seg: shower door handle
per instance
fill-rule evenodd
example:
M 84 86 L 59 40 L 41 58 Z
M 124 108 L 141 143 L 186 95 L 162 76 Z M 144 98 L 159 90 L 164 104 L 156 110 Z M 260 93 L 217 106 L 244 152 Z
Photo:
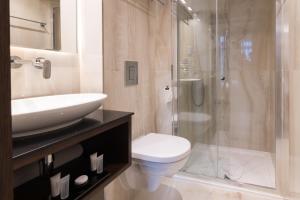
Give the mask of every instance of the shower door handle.
M 174 76 L 173 78 L 174 74 L 174 65 L 172 63 L 171 68 L 171 78 L 172 82 L 173 80 Z

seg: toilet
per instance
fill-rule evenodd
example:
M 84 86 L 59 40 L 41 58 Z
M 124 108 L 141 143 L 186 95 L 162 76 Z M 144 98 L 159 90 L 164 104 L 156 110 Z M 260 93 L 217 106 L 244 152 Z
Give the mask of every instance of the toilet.
M 151 133 L 149 134 L 138 138 L 133 141 L 132 146 L 132 166 L 126 171 L 125 176 L 125 180 L 127 184 L 131 189 L 142 190 L 146 190 L 152 192 L 156 190 L 159 187 L 162 176 L 172 176 L 178 172 L 185 164 L 190 154 L 191 150 L 191 146 L 190 142 L 186 139 L 181 137 L 163 134 Z

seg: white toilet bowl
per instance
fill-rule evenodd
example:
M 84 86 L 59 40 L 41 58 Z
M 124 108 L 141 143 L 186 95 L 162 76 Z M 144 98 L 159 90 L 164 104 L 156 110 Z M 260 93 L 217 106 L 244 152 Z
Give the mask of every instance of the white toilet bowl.
M 185 164 L 187 160 L 191 150 L 191 145 L 189 141 L 181 137 L 162 134 L 151 133 L 133 141 L 132 146 L 132 154 L 133 160 L 132 167 L 126 171 L 125 175 L 127 184 L 133 189 L 142 190 L 140 189 L 145 189 L 149 191 L 155 191 L 159 187 L 160 183 L 161 177 L 166 176 L 172 176 L 180 170 Z

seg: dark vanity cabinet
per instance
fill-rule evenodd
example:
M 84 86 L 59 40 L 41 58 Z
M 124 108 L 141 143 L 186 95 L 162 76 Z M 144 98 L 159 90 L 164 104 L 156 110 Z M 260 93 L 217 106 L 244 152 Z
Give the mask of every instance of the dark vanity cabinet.
M 50 199 L 51 190 L 49 176 L 44 173 L 42 168 L 45 157 L 49 155 L 54 155 L 58 152 L 62 152 L 67 149 L 75 145 L 80 145 L 82 152 L 79 156 L 53 169 L 51 173 L 54 174 L 59 172 L 65 175 L 70 173 L 70 195 L 68 199 L 82 199 L 88 194 L 97 188 L 97 191 L 102 189 L 131 165 L 131 119 L 132 113 L 104 110 L 99 110 L 86 117 L 79 123 L 70 127 L 33 138 L 27 138 L 14 141 L 13 150 L 13 164 L 15 172 L 19 171 L 19 175 L 23 168 L 35 163 L 39 163 L 39 176 L 35 177 L 28 181 L 14 188 L 14 199 L 19 200 L 46 200 Z M 104 170 L 100 175 L 90 171 L 90 155 L 96 152 L 104 155 Z M 89 179 L 87 184 L 79 188 L 74 185 L 74 179 L 81 175 L 88 175 Z

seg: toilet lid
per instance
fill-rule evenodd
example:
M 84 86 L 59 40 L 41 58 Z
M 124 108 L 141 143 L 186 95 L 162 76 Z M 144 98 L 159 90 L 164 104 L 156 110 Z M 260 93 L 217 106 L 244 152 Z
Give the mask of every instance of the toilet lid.
M 147 135 L 136 139 L 132 142 L 132 154 L 133 158 L 151 162 L 168 163 L 175 162 L 183 159 L 189 155 L 191 149 L 191 145 L 189 141 L 184 138 L 176 136 L 161 134 L 151 133 Z

